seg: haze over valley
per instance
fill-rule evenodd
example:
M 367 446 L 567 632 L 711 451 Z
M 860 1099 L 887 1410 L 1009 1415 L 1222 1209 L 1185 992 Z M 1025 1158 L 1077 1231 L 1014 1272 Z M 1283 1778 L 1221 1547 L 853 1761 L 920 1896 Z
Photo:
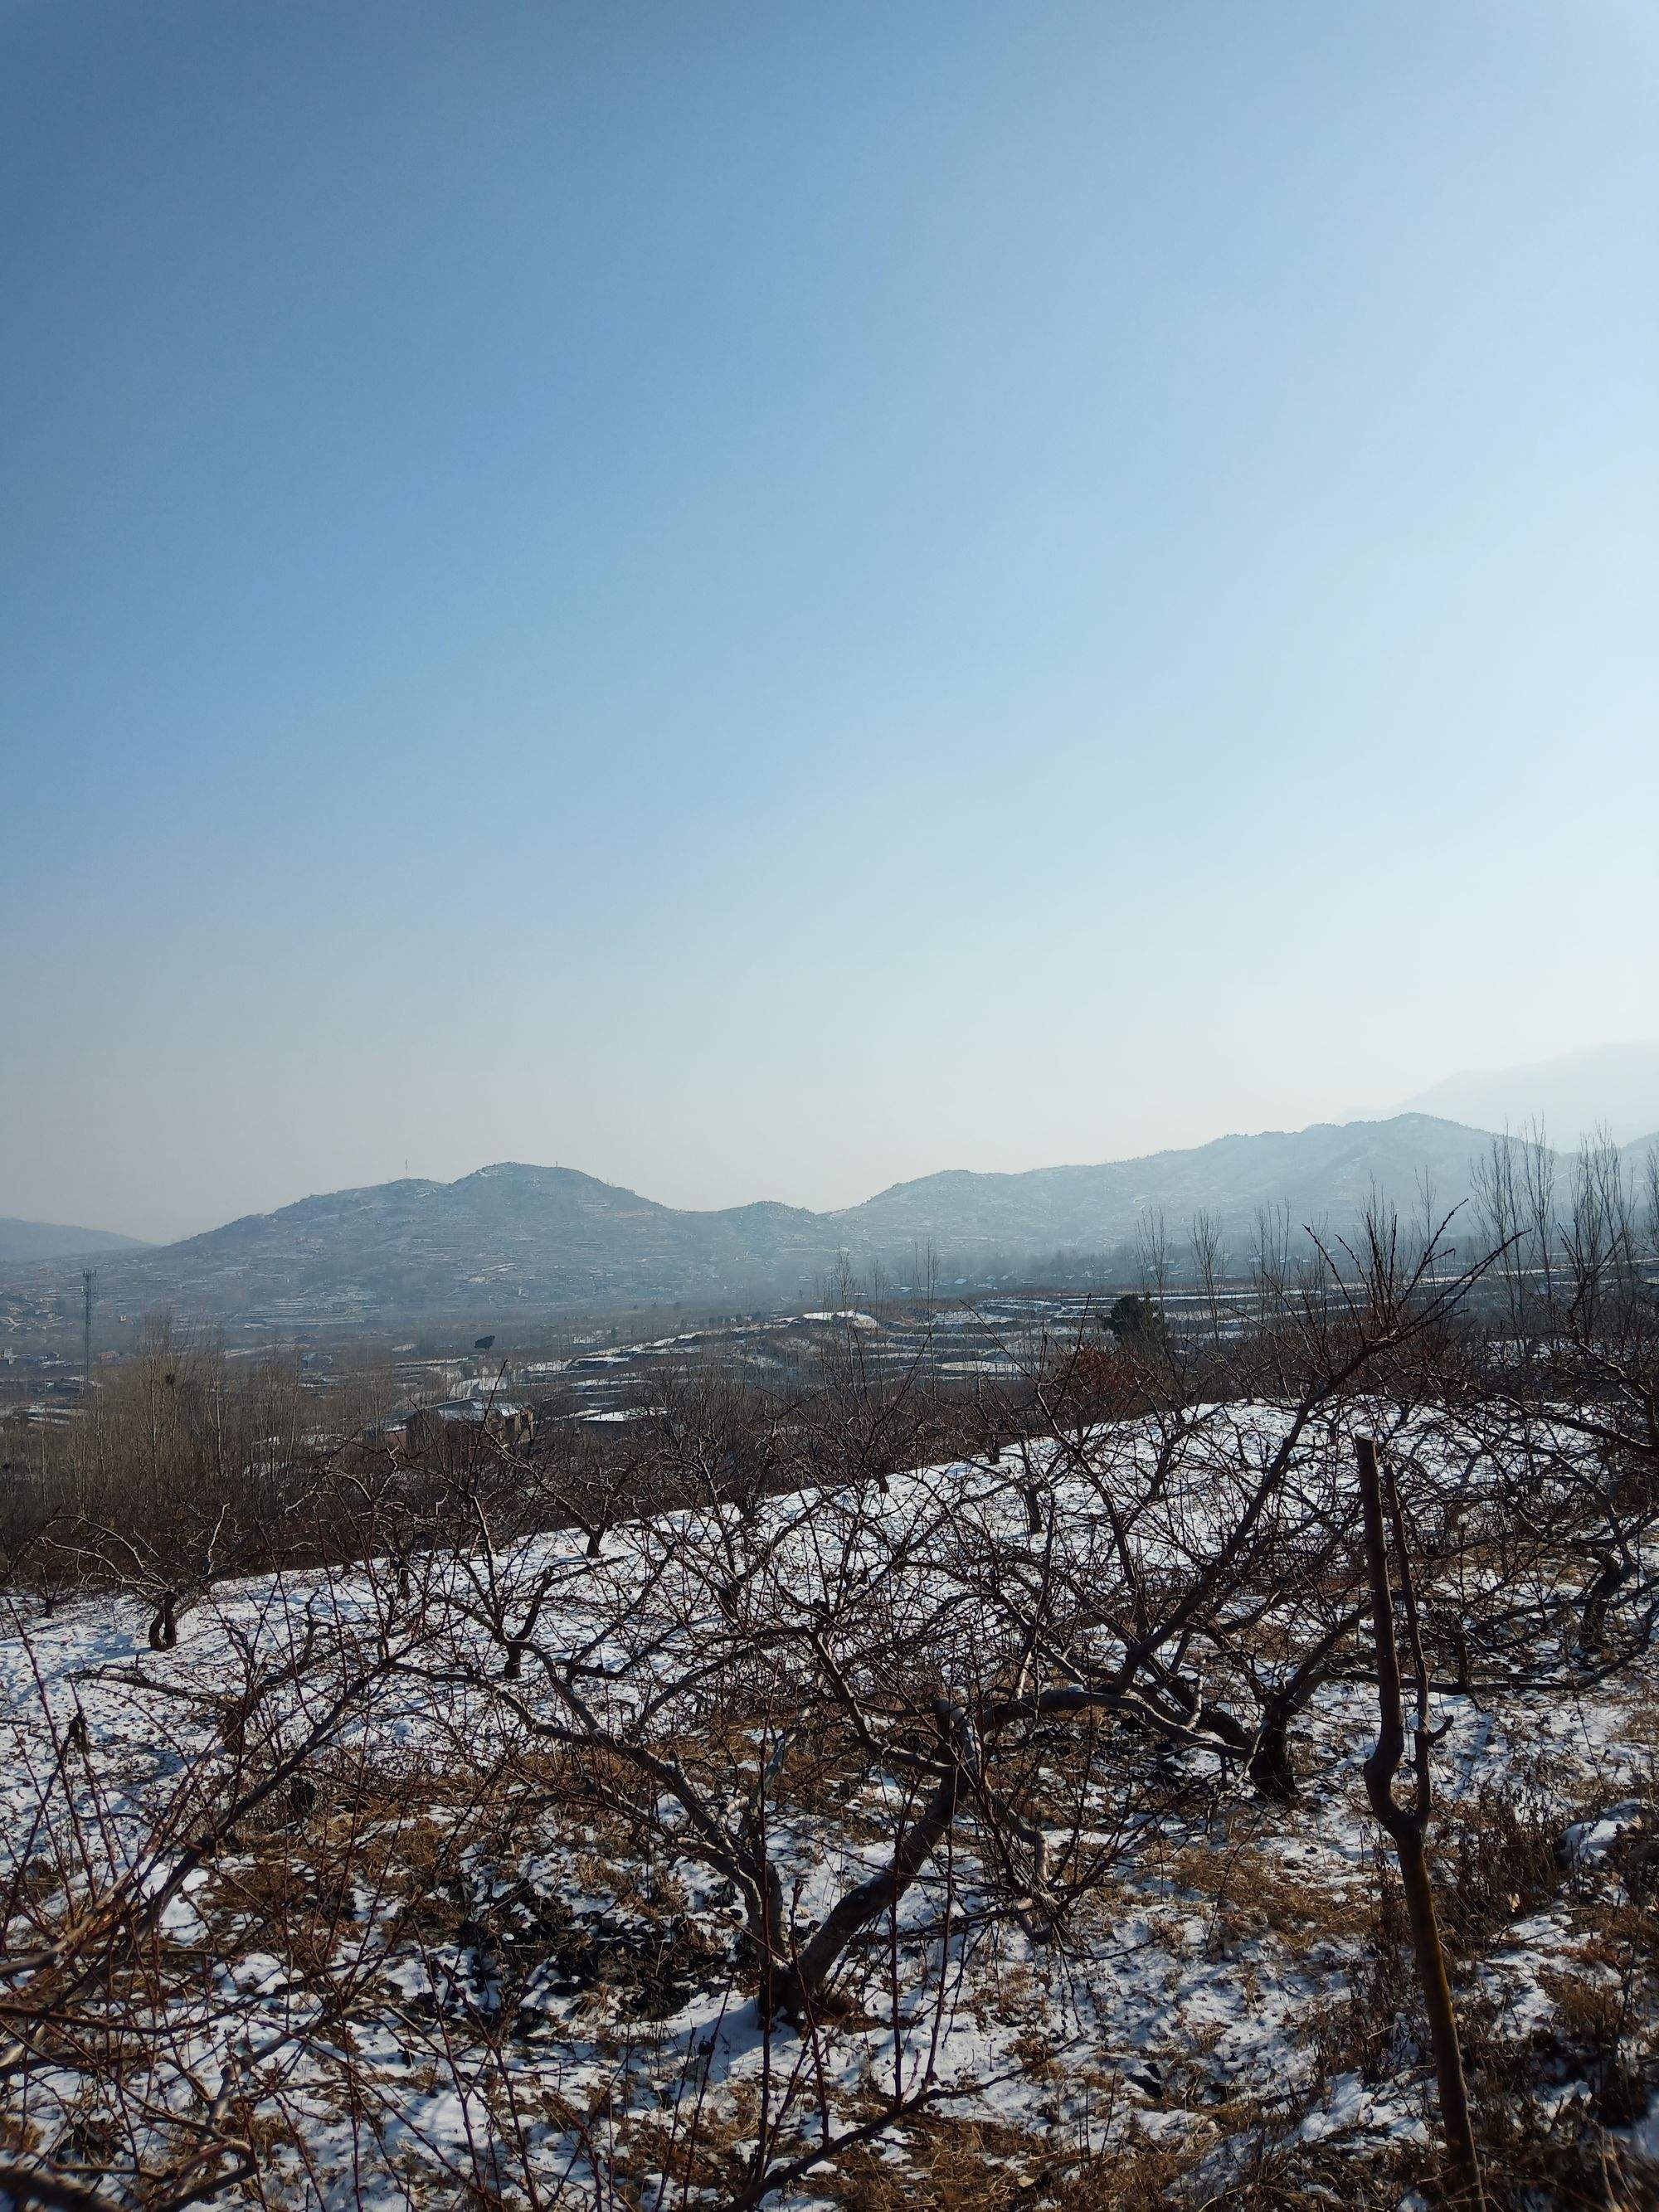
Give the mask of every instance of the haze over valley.
M 0 1247 L 0 1322 L 14 1337 L 75 1322 L 78 1267 L 97 1258 L 101 1302 L 134 1320 L 154 1310 L 188 1325 L 325 1334 L 409 1324 L 492 1327 L 654 1304 L 781 1306 L 818 1290 L 839 1267 L 918 1291 L 1032 1278 L 1130 1283 L 1144 1272 L 1148 1236 L 1163 1236 L 1177 1271 L 1194 1222 L 1207 1221 L 1235 1271 L 1244 1269 L 1263 1213 L 1280 1218 L 1291 1236 L 1351 1237 L 1366 1203 L 1379 1196 L 1413 1217 L 1468 1209 L 1492 1131 L 1422 1112 L 1231 1137 L 1129 1160 L 1002 1173 L 947 1170 L 890 1187 L 850 1207 L 822 1213 L 765 1199 L 711 1212 L 675 1208 L 567 1167 L 499 1162 L 448 1183 L 416 1177 L 315 1196 L 160 1248 L 18 1223 Z M 1586 1128 L 1647 1124 L 1623 1149 L 1634 1182 L 1659 1136 L 1659 1048 L 1627 1046 L 1504 1077 L 1457 1079 L 1441 1089 L 1489 1098 L 1574 1098 Z M 1612 1069 L 1609 1111 L 1596 1111 L 1597 1082 Z

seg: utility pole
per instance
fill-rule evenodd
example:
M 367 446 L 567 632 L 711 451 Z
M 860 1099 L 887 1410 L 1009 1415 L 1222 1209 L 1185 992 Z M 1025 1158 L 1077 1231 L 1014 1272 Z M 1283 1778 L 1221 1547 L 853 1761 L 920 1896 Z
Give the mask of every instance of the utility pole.
M 94 1269 L 82 1270 L 83 1309 L 82 1403 L 89 1402 L 92 1359 L 92 1318 L 97 1271 Z

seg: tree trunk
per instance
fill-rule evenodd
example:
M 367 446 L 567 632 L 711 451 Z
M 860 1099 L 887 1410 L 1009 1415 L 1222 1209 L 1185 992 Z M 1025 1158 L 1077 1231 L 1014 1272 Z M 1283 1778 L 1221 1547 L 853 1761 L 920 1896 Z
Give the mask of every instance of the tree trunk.
M 977 1771 L 977 1746 L 965 1717 L 941 1699 L 935 1703 L 941 1734 L 952 1762 L 949 1771 L 929 1795 L 896 1845 L 890 1863 L 841 1898 L 825 1916 L 781 1978 L 777 1996 L 782 2009 L 797 2022 L 804 2022 L 817 2008 L 828 1976 L 851 1942 L 886 1909 L 894 1909 L 945 1836 L 954 1820 L 963 1781 Z
M 1428 2020 L 1452 2181 L 1449 2203 L 1479 2212 L 1485 2203 L 1451 1992 L 1435 1912 L 1425 1839 L 1431 1806 L 1427 1685 L 1401 1520 L 1390 1481 L 1389 1505 L 1417 1687 L 1414 1803 L 1408 1808 L 1397 1802 L 1392 1790 L 1405 1751 L 1404 1713 L 1385 1534 L 1382 1475 L 1373 1440 L 1356 1439 L 1365 1543 L 1370 1582 L 1380 1712 L 1378 1743 L 1363 1769 L 1372 1812 L 1395 1844 L 1407 1905 L 1415 1966 Z
M 1279 1802 L 1290 1802 L 1298 1795 L 1298 1784 L 1289 1751 L 1290 1712 L 1274 1702 L 1269 1702 L 1247 1769 L 1250 1783 L 1262 1796 Z
M 1616 1559 L 1605 1559 L 1582 1602 L 1580 1643 L 1584 1654 L 1592 1655 L 1601 1650 L 1605 1641 L 1607 1617 L 1611 1601 L 1627 1577 L 1628 1571 L 1624 1563 Z

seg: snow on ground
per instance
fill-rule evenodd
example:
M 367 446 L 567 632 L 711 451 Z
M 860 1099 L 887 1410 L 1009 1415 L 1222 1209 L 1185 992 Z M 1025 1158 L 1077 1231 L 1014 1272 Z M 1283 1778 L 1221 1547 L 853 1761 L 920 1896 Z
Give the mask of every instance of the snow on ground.
M 937 1656 L 970 1652 L 972 1618 L 952 1609 L 989 1556 L 1016 1559 L 1029 1540 L 1017 1453 L 845 1491 L 772 1500 L 746 1519 L 713 1509 L 611 1532 L 597 1558 L 562 1535 L 421 1559 L 411 1601 L 386 1565 L 221 1585 L 184 1620 L 177 1650 L 152 1652 L 137 1598 L 77 1599 L 49 1613 L 16 1599 L 0 1615 L 0 1881 L 65 1896 L 120 1871 L 168 1896 L 158 1936 L 155 2087 L 138 2146 L 240 2069 L 263 2112 L 262 2168 L 276 2201 L 392 2206 L 471 2189 L 521 2201 L 530 2172 L 544 2202 L 661 2205 L 683 2201 L 665 2177 L 694 2153 L 734 2170 L 763 2130 L 850 2125 L 883 2097 L 933 2085 L 939 2126 L 977 2123 L 1015 2178 L 1130 2142 L 1208 2158 L 1214 2178 L 1263 2136 L 1355 2157 L 1426 2142 L 1435 2111 L 1421 2049 L 1370 2047 L 1368 1991 L 1390 1962 L 1376 1936 L 1376 1839 L 1358 1770 L 1376 1735 L 1376 1693 L 1357 1679 L 1318 1692 L 1302 1739 L 1309 1785 L 1292 1806 L 1267 1803 L 1204 1751 L 1175 1756 L 1156 1800 L 1109 1759 L 1077 1805 L 1073 1852 L 1104 1857 L 1055 1932 L 993 1905 L 981 1836 L 965 1819 L 860 1960 L 852 2003 L 808 2039 L 760 2021 L 732 1886 L 693 1853 L 683 1810 L 665 1800 L 656 1830 L 560 1800 L 559 1750 L 530 1741 L 480 1676 L 501 1672 L 486 1615 L 543 1590 L 537 1638 L 571 1661 L 590 1709 L 618 1728 L 642 1718 L 747 1607 L 793 1620 L 875 1580 L 893 1633 L 927 1625 Z M 1561 1845 L 1555 1876 L 1506 1900 L 1465 1988 L 1487 2044 L 1527 2051 L 1552 2110 L 1576 2109 L 1605 2086 L 1571 2069 L 1588 2009 L 1627 1989 L 1633 1842 L 1653 1833 L 1659 1686 L 1650 1666 L 1583 1692 L 1437 1698 L 1435 1767 L 1449 1833 L 1479 1851 L 1507 1817 L 1549 1826 Z M 810 1771 L 813 1746 L 786 1743 L 768 1818 L 794 1927 L 803 1931 L 887 1854 L 914 1785 L 878 1765 L 851 1784 Z M 235 1697 L 258 1678 L 274 1681 L 270 1757 L 346 1709 L 315 1764 L 314 1802 L 256 1820 L 179 1875 L 180 1844 L 206 1828 L 236 1759 Z M 84 2075 L 35 2069 L 18 2120 L 52 2154 L 86 2121 Z M 1058 1473 L 1057 1550 L 1081 1574 L 1109 1537 L 1087 1485 Z M 1176 1486 L 1144 1517 L 1141 1557 L 1170 1555 L 1224 1493 Z M 1270 1411 L 1213 1408 L 1234 1462 L 1255 1465 L 1278 1437 Z M 1624 2116 L 1628 2154 L 1659 2159 L 1659 2106 Z M 868 2156 L 926 2166 L 918 2120 Z M 546 1797 L 496 1821 L 490 1808 L 545 1769 Z M 532 1666 L 518 1696 L 536 1714 L 566 1712 Z M 837 2202 L 822 2174 L 795 2182 L 778 2202 Z M 760 1758 L 737 1744 L 734 1776 Z

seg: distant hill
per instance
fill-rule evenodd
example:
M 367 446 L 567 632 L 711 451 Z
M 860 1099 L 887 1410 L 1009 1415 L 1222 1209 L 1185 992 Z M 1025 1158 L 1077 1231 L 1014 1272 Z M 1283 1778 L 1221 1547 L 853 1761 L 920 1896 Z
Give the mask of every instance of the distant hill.
M 766 1202 L 714 1212 L 681 1212 L 572 1170 L 506 1163 L 484 1168 L 449 1185 L 416 1178 L 307 1198 L 270 1213 L 250 1216 L 104 1270 L 104 1294 L 137 1305 L 166 1305 L 185 1319 L 258 1316 L 283 1322 L 349 1322 L 376 1316 L 532 1310 L 719 1294 L 738 1284 L 757 1291 L 807 1281 L 827 1249 L 817 1215 Z
M 121 1251 L 134 1252 L 148 1249 L 142 1241 L 114 1233 L 0 1216 L 0 1264 L 21 1264 Z
M 1057 1167 L 1015 1174 L 944 1173 L 894 1187 L 853 1210 L 826 1218 L 845 1224 L 860 1243 L 872 1248 L 907 1249 L 920 1237 L 960 1252 L 1073 1247 L 1104 1249 L 1133 1238 L 1148 1213 L 1162 1212 L 1176 1235 L 1201 1210 L 1237 1233 L 1264 1206 L 1285 1206 L 1296 1224 L 1351 1221 L 1375 1188 L 1403 1208 L 1415 1207 L 1424 1177 L 1442 1212 L 1468 1197 L 1473 1162 L 1492 1141 L 1486 1132 L 1426 1115 L 1407 1114 L 1387 1121 L 1316 1125 L 1298 1132 L 1225 1136 L 1205 1146 L 1103 1165 Z
M 1659 1042 L 1602 1045 L 1547 1060 L 1495 1071 L 1468 1071 L 1443 1080 L 1405 1103 L 1400 1111 L 1427 1113 L 1488 1128 L 1520 1128 L 1542 1118 L 1549 1142 L 1558 1147 L 1572 1147 L 1585 1134 L 1603 1125 L 1615 1142 L 1625 1145 L 1659 1128 Z
M 1322 1224 L 1338 1235 L 1351 1225 L 1372 1188 L 1416 1214 L 1425 1181 L 1439 1212 L 1468 1197 L 1474 1162 L 1492 1142 L 1485 1132 L 1427 1115 L 1237 1137 L 1129 1161 L 1006 1174 L 946 1171 L 894 1187 L 855 1206 L 823 1214 L 766 1201 L 711 1212 L 676 1210 L 569 1169 L 501 1163 L 448 1184 L 411 1179 L 313 1197 L 166 1247 L 111 1254 L 100 1263 L 103 1296 L 137 1311 L 165 1305 L 184 1319 L 305 1327 L 470 1316 L 489 1317 L 677 1299 L 753 1305 L 819 1285 L 843 1253 L 859 1267 L 880 1260 L 898 1280 L 909 1280 L 918 1248 L 929 1243 L 946 1271 L 1019 1270 L 1060 1250 L 1110 1253 L 1133 1244 L 1147 1215 L 1160 1212 L 1176 1240 L 1200 1210 L 1215 1217 L 1234 1253 L 1241 1253 L 1261 1208 L 1283 1207 L 1292 1228 Z M 44 1286 L 52 1271 L 34 1269 L 30 1279 Z

